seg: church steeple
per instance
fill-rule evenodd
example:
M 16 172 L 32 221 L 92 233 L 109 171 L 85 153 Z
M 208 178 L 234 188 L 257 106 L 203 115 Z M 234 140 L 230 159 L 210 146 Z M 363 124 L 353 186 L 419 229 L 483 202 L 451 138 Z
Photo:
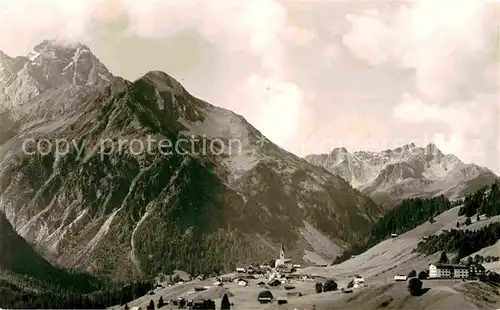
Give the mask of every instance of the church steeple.
M 284 249 L 284 245 L 285 244 L 281 243 L 280 255 L 280 259 L 284 261 L 285 257 Z

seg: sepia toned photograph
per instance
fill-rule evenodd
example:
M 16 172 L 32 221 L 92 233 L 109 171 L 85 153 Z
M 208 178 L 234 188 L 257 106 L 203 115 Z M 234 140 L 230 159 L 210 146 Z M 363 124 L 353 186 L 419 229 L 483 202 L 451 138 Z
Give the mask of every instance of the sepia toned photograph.
M 168 310 L 184 309 L 259 310 L 414 309 L 421 310 L 500 309 L 500 0 L 0 0 L 0 309 L 65 309 Z

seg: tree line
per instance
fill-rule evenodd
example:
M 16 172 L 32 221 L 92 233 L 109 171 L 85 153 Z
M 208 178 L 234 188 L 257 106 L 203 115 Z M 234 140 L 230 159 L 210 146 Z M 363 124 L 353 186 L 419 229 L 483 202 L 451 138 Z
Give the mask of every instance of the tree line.
M 486 186 L 480 189 L 474 193 L 468 195 L 464 198 L 463 205 L 459 211 L 459 216 L 464 215 L 469 218 L 476 214 L 484 214 L 489 217 L 494 216 L 500 214 L 500 190 L 499 183 L 495 182 L 490 186 Z
M 454 229 L 445 231 L 437 235 L 431 235 L 425 240 L 419 242 L 415 251 L 429 255 L 433 254 L 439 251 L 451 252 L 455 252 L 457 260 L 474 253 L 484 248 L 495 244 L 500 238 L 500 223 L 496 222 L 488 225 L 478 230 L 456 230 Z
M 443 195 L 430 198 L 414 198 L 406 199 L 401 202 L 395 207 L 387 212 L 374 223 L 368 235 L 363 238 L 364 242 L 352 245 L 349 249 L 345 251 L 334 260 L 333 264 L 338 264 L 348 259 L 354 255 L 360 254 L 387 238 L 392 234 L 402 234 L 421 225 L 427 221 L 433 223 L 436 216 L 454 207 L 462 205 L 458 212 L 459 216 L 466 215 L 465 225 L 470 225 L 472 222 L 470 218 L 475 214 L 479 217 L 480 214 L 490 217 L 500 214 L 500 183 L 498 180 L 489 186 L 485 186 L 473 193 L 465 196 L 464 198 L 451 201 Z M 494 233 L 490 232 L 485 232 L 489 237 L 473 244 L 474 248 L 483 244 L 489 244 L 494 237 Z M 467 252 L 466 246 L 463 246 L 462 252 Z M 430 246 L 432 240 L 427 244 Z M 444 235 L 440 238 L 447 238 Z M 451 243 L 455 242 L 450 240 Z
M 334 260 L 333 264 L 338 264 L 348 259 L 353 255 L 359 254 L 387 238 L 392 234 L 400 234 L 408 231 L 428 221 L 432 222 L 437 215 L 452 208 L 454 204 L 444 196 L 440 196 L 431 198 L 416 198 L 406 199 L 401 202 L 395 207 L 386 213 L 376 221 L 368 235 L 364 238 L 365 242 L 358 244 L 354 244 L 349 250 L 345 251 Z
M 4 280 L 0 282 L 0 304 L 3 308 L 20 309 L 103 309 L 117 304 L 122 305 L 127 303 L 144 295 L 153 288 L 152 282 L 146 281 L 134 282 L 121 286 L 117 284 L 110 285 L 109 288 L 103 288 L 99 291 L 83 294 L 74 289 L 69 289 L 65 290 L 59 289 L 54 291 L 46 290 L 42 292 L 24 289 L 17 286 Z

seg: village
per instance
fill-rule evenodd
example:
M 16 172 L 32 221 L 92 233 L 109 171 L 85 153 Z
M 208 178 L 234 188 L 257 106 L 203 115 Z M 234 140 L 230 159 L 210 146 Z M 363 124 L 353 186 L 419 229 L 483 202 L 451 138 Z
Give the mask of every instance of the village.
M 286 258 L 284 248 L 282 244 L 279 256 L 275 261 L 274 267 L 267 264 L 244 266 L 237 267 L 233 273 L 207 278 L 199 276 L 193 278 L 185 273 L 180 272 L 176 275 L 175 280 L 157 284 L 156 288 L 147 295 L 129 304 L 112 307 L 116 309 L 131 309 L 135 310 L 154 309 L 258 309 L 278 307 L 287 304 L 291 300 L 296 300 L 301 297 L 305 300 L 309 300 L 307 309 L 316 309 L 315 300 L 324 292 L 335 292 L 339 294 L 351 294 L 357 291 L 380 283 L 367 283 L 362 275 L 356 274 L 344 279 L 329 278 L 318 274 L 308 274 L 301 265 L 293 263 L 291 259 Z M 469 259 L 466 263 L 460 264 L 436 263 L 430 264 L 428 269 L 420 271 L 410 270 L 407 275 L 395 274 L 392 283 L 410 282 L 416 279 L 430 281 L 443 281 L 448 280 L 459 281 L 474 280 L 481 276 L 485 276 L 489 273 L 480 263 Z M 315 266 L 320 269 L 326 266 Z

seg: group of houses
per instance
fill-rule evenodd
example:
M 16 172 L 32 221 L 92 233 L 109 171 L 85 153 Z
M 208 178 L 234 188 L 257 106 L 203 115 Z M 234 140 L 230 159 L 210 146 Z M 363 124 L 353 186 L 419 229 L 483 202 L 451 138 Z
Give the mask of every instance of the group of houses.
M 260 286 L 271 286 L 288 282 L 291 280 L 306 280 L 307 276 L 296 274 L 295 272 L 302 267 L 300 264 L 293 264 L 291 259 L 285 257 L 284 245 L 282 243 L 281 245 L 279 256 L 274 262 L 274 268 L 267 264 L 262 264 L 258 266 L 252 265 L 244 267 L 237 267 L 234 276 L 227 275 L 225 276 L 220 276 L 215 284 L 233 282 L 243 286 L 248 285 L 249 279 L 263 279 L 259 282 Z

